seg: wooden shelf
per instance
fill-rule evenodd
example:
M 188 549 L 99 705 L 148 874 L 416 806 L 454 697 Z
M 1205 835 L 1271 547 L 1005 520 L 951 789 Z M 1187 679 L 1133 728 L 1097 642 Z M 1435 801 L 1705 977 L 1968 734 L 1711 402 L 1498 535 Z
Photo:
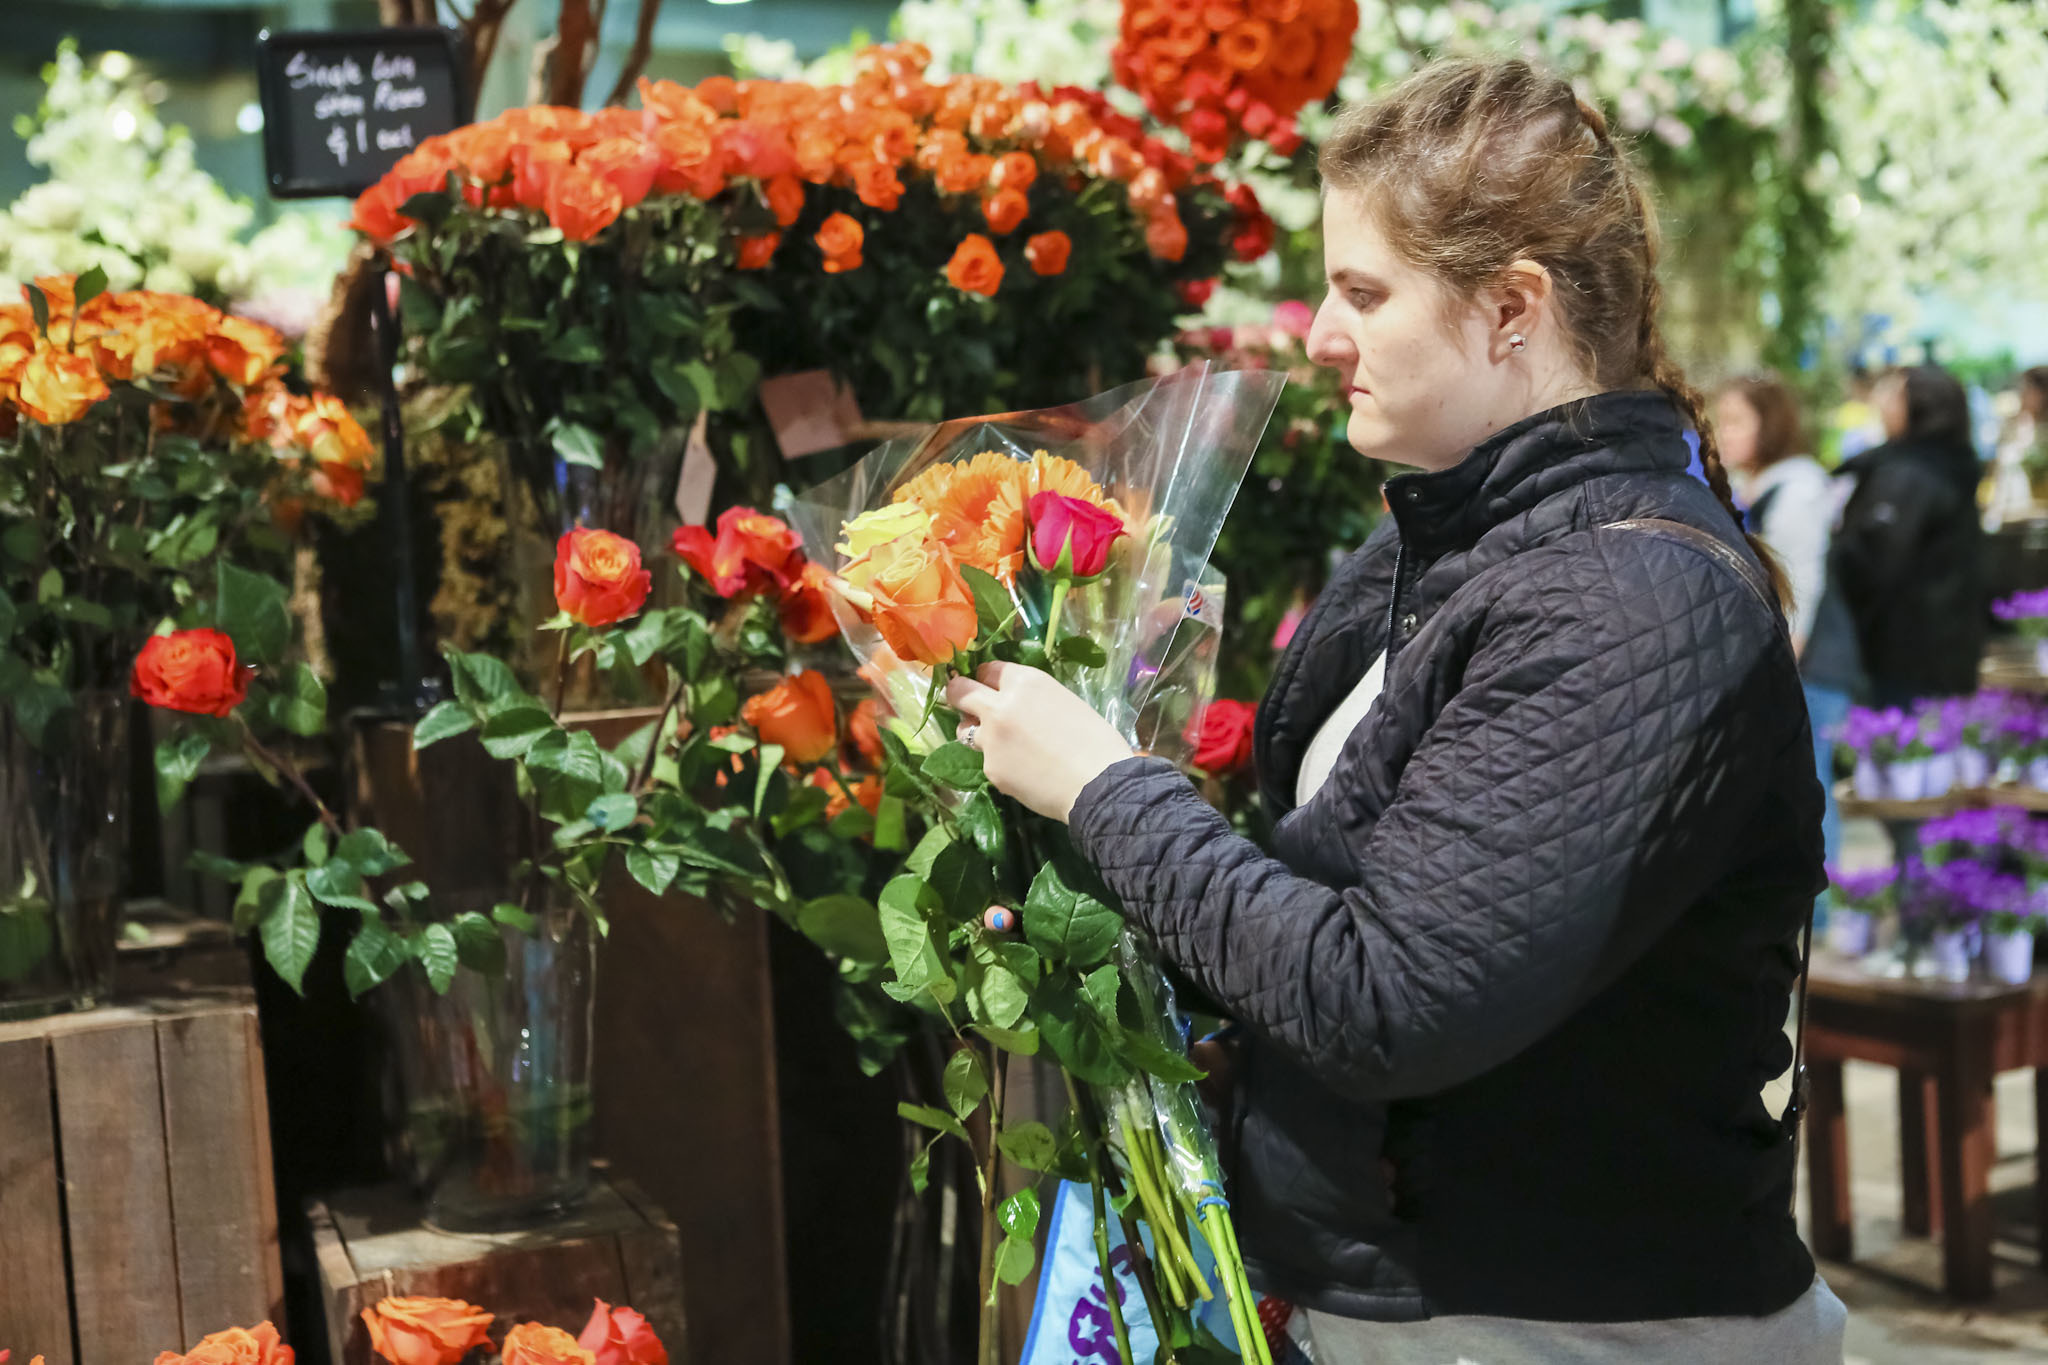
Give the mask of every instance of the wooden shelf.
M 1933 820 L 1963 810 L 2007 806 L 2048 814 L 2048 792 L 2017 785 L 1955 790 L 1940 798 L 1918 801 L 1865 800 L 1854 796 L 1852 787 L 1846 782 L 1836 784 L 1837 807 L 1843 817 L 1898 822 Z

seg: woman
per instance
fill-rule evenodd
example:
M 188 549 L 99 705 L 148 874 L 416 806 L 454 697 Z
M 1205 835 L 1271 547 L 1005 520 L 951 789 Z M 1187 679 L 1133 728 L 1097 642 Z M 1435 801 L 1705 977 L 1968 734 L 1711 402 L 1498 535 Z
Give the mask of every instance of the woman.
M 1975 691 L 1986 622 L 1982 531 L 1974 498 L 1980 471 L 1971 443 L 1969 405 L 1961 384 L 1938 366 L 1920 366 L 1885 377 L 1875 393 L 1887 440 L 1843 465 L 1842 474 L 1855 482 L 1834 540 L 1831 565 L 1853 618 L 1873 699 L 1881 706 L 1902 706 L 1923 698 L 1965 694 Z
M 1766 374 L 1737 380 L 1722 388 L 1715 405 L 1715 432 L 1723 461 L 1748 505 L 1747 525 L 1771 550 L 1785 570 L 1790 597 L 1788 620 L 1794 651 L 1799 658 L 1818 775 L 1825 798 L 1823 830 L 1826 858 L 1833 863 L 1840 845 L 1840 819 L 1832 793 L 1835 740 L 1862 680 L 1853 622 L 1828 573 L 1828 548 L 1841 500 L 1835 483 L 1816 459 L 1808 455 L 1796 398 L 1777 376 Z
M 1414 468 L 1389 482 L 1392 514 L 1328 585 L 1287 650 L 1258 718 L 1258 762 L 1275 829 L 1271 856 L 1232 831 L 1168 763 L 1144 757 L 1048 674 L 999 664 L 947 690 L 996 787 L 1071 827 L 1073 840 L 1169 962 L 1246 1026 L 1233 1113 L 1233 1209 L 1256 1283 L 1310 1309 L 1320 1362 L 1762 1360 L 1839 1363 L 1844 1312 L 1816 1277 L 1792 1218 L 1793 1140 L 1758 1092 L 1790 1059 L 1783 1023 L 1821 867 L 1819 793 L 1791 643 L 1738 527 L 1699 398 L 1667 358 L 1658 334 L 1653 225 L 1640 188 L 1602 119 L 1559 80 L 1516 60 L 1439 64 L 1340 121 L 1322 150 L 1327 293 L 1311 335 L 1311 356 L 1342 373 L 1356 452 Z M 1699 425 L 1712 488 L 1687 474 L 1686 422 Z

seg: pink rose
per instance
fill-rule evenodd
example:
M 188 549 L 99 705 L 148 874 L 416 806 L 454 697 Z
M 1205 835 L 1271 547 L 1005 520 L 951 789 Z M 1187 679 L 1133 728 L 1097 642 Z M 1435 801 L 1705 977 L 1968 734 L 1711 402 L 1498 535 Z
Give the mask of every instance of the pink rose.
M 1089 501 L 1046 490 L 1035 495 L 1027 503 L 1030 561 L 1041 571 L 1085 581 L 1097 577 L 1105 570 L 1114 540 L 1126 533 L 1121 517 Z
M 591 1317 L 578 1339 L 580 1347 L 593 1353 L 596 1365 L 669 1365 L 669 1355 L 642 1314 L 628 1307 L 615 1307 L 596 1299 Z
M 1295 339 L 1305 340 L 1308 336 L 1314 321 L 1315 311 L 1309 304 L 1296 300 L 1288 300 L 1280 303 L 1275 307 L 1272 320 L 1275 327 Z

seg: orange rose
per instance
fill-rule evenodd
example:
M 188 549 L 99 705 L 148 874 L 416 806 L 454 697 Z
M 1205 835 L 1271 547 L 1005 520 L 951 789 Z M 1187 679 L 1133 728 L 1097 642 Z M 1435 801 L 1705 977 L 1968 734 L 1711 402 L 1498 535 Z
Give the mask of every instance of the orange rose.
M 1145 235 L 1147 248 L 1156 257 L 1171 262 L 1178 262 L 1184 256 L 1188 243 L 1188 233 L 1175 207 L 1169 201 L 1158 208 L 1148 218 Z
M 1067 266 L 1071 252 L 1071 240 L 1064 231 L 1055 230 L 1034 235 L 1026 241 L 1025 256 L 1035 273 L 1041 276 L 1055 276 L 1063 273 Z
M 226 717 L 245 699 L 253 670 L 238 664 L 234 643 L 228 635 L 212 628 L 198 628 L 151 636 L 140 650 L 131 670 L 131 694 L 151 706 L 192 714 Z
M 791 582 L 778 601 L 779 616 L 784 633 L 793 642 L 807 644 L 823 642 L 838 633 L 838 625 L 832 611 L 826 585 L 828 576 L 822 566 L 806 561 L 798 577 Z
M 594 1356 L 596 1365 L 669 1365 L 668 1353 L 641 1313 L 627 1307 L 613 1308 L 602 1300 L 595 1300 L 591 1318 L 578 1339 L 578 1344 Z
M 803 182 L 794 175 L 779 175 L 768 181 L 764 192 L 766 201 L 779 226 L 785 228 L 792 226 L 801 215 L 804 205 L 805 194 Z
M 879 767 L 885 757 L 879 733 L 879 702 L 871 697 L 862 700 L 852 712 L 847 725 L 848 736 L 862 762 L 871 767 Z
M 894 167 L 875 160 L 864 160 L 855 164 L 853 171 L 853 182 L 856 194 L 864 205 L 881 211 L 892 211 L 897 208 L 904 188 Z
M 500 1354 L 502 1365 L 594 1365 L 594 1354 L 577 1343 L 577 1339 L 564 1330 L 535 1323 L 524 1323 L 512 1328 L 507 1334 Z
M 495 1315 L 459 1299 L 423 1297 L 388 1297 L 361 1314 L 370 1334 L 372 1350 L 394 1365 L 454 1365 L 475 1348 L 489 1345 L 488 1333 Z
M 612 137 L 600 140 L 578 153 L 575 164 L 609 183 L 618 191 L 624 206 L 630 207 L 646 199 L 663 161 L 658 150 L 639 138 Z
M 824 221 L 814 238 L 824 255 L 824 269 L 826 273 L 834 274 L 859 268 L 863 263 L 861 252 L 864 241 L 864 230 L 858 221 L 845 213 L 835 212 Z
M 954 288 L 991 297 L 997 292 L 1004 274 L 1004 267 L 990 239 L 980 234 L 970 234 L 958 247 L 946 267 L 947 278 Z
M 266 1320 L 253 1329 L 231 1328 L 208 1335 L 189 1352 L 181 1356 L 173 1352 L 162 1352 L 157 1357 L 154 1365 L 293 1365 L 295 1354 L 289 1346 L 284 1345 L 274 1325 Z
M 578 527 L 560 537 L 554 569 L 554 589 L 558 606 L 580 625 L 602 628 L 637 614 L 651 590 L 651 574 L 642 567 L 640 548 L 629 540 L 605 530 Z
M 378 242 L 387 242 L 411 226 L 411 221 L 398 212 L 399 204 L 389 183 L 381 181 L 366 190 L 356 199 L 349 226 Z
M 808 783 L 829 793 L 824 815 L 828 821 L 835 819 L 856 802 L 871 815 L 877 814 L 884 791 L 883 782 L 872 774 L 851 785 L 852 798 L 850 802 L 839 778 L 829 770 L 821 767 L 813 770 Z
M 737 268 L 743 270 L 756 270 L 764 268 L 770 263 L 781 241 L 781 233 L 771 233 L 765 235 L 742 238 L 739 243 L 736 262 Z
M 266 325 L 223 313 L 214 323 L 206 347 L 208 362 L 214 369 L 238 387 L 246 388 L 261 379 L 284 353 L 286 347 L 282 335 Z
M 1257 20 L 1242 20 L 1231 25 L 1221 33 L 1217 41 L 1217 51 L 1227 65 L 1240 72 L 1254 72 L 1264 65 L 1271 50 L 1271 30 L 1264 22 Z
M 719 518 L 715 535 L 702 526 L 679 527 L 672 535 L 672 550 L 706 581 L 719 596 L 728 599 L 749 593 L 788 589 L 804 568 L 798 535 L 777 517 L 746 507 L 728 508 Z
M 992 188 L 1027 192 L 1035 182 L 1038 172 L 1037 161 L 1027 152 L 1009 152 L 997 158 L 990 172 L 989 183 Z
M 945 664 L 975 641 L 979 628 L 974 600 L 950 552 L 942 545 L 915 533 L 875 546 L 861 562 L 847 567 L 848 581 L 872 599 L 866 609 L 886 642 L 901 658 L 929 665 Z
M 992 231 L 999 235 L 1007 235 L 1023 222 L 1029 211 L 1028 199 L 1021 191 L 1005 189 L 986 196 L 983 201 L 984 215 Z
M 741 718 L 767 744 L 781 745 L 790 760 L 804 764 L 815 763 L 837 748 L 836 708 L 830 686 L 824 675 L 814 670 L 805 670 L 750 699 L 742 707 Z
M 624 199 L 617 185 L 577 165 L 564 163 L 552 166 L 546 183 L 544 209 L 551 224 L 561 230 L 569 240 L 585 243 L 617 219 L 624 206 Z
M 564 142 L 529 142 L 516 145 L 511 152 L 511 163 L 513 168 L 512 199 L 520 208 L 545 210 L 553 174 L 556 168 L 569 163 L 573 153 Z
M 39 347 L 22 368 L 17 384 L 17 403 L 30 419 L 47 426 L 63 425 L 80 419 L 93 405 L 108 397 L 111 392 L 91 357 L 46 344 Z

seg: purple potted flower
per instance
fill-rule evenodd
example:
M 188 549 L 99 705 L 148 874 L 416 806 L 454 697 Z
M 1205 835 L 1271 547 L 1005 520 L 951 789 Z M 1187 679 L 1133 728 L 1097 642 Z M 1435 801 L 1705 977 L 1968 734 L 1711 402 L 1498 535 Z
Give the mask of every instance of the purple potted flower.
M 1872 801 L 1885 799 L 1890 792 L 1886 772 L 1899 756 L 1899 732 L 1903 714 L 1895 709 L 1879 710 L 1857 706 L 1852 707 L 1842 727 L 1838 747 L 1852 768 L 1852 788 L 1859 799 Z
M 2048 675 L 2048 589 L 2019 593 L 1994 604 L 1993 612 L 1999 619 L 2013 623 L 2023 638 L 2033 644 L 2036 671 Z
M 1900 902 L 1902 919 L 1911 922 L 1925 933 L 1928 956 L 1923 974 L 1949 981 L 1967 980 L 1971 967 L 1970 930 L 1979 925 L 1985 900 L 1997 894 L 1989 886 L 2002 875 L 1977 859 L 1964 857 L 1931 866 L 1918 859 L 1911 860 L 1901 878 Z
M 1827 929 L 1829 949 L 1845 956 L 1860 958 L 1868 954 L 1874 945 L 1876 925 L 1893 909 L 1898 870 L 1891 866 L 1853 872 L 1831 865 L 1828 874 L 1837 904 L 1830 910 Z

